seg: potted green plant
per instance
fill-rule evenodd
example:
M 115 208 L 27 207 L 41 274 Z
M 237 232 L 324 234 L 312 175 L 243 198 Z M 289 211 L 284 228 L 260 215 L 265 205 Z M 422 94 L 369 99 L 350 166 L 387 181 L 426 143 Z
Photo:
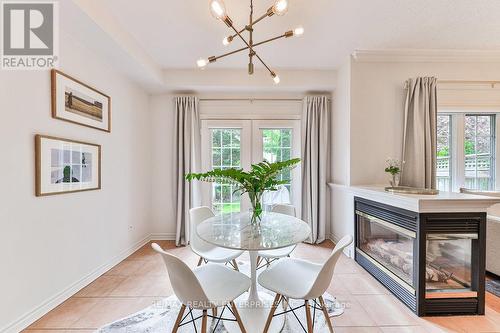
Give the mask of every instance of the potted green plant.
M 401 163 L 399 160 L 390 158 L 386 160 L 387 164 L 387 167 L 385 168 L 385 172 L 390 174 L 392 176 L 392 180 L 390 182 L 390 186 L 395 187 L 399 186 L 399 176 L 401 172 Z
M 300 161 L 299 157 L 285 161 L 270 163 L 266 161 L 256 164 L 251 164 L 251 170 L 247 172 L 240 168 L 216 169 L 203 173 L 191 173 L 184 175 L 187 181 L 197 180 L 202 181 L 236 185 L 237 189 L 233 192 L 239 192 L 241 195 L 247 192 L 253 209 L 251 223 L 253 224 L 261 220 L 261 216 L 263 211 L 261 200 L 262 196 L 265 191 L 276 191 L 278 186 L 289 182 L 286 180 L 278 180 L 277 176 L 283 171 L 292 169 L 297 166 Z

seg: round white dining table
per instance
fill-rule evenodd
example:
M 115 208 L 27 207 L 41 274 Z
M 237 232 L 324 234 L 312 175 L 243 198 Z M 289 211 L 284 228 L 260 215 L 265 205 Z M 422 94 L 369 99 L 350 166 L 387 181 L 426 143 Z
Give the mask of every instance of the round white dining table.
M 196 231 L 201 239 L 216 246 L 231 249 L 249 251 L 250 261 L 251 286 L 249 291 L 236 300 L 240 315 L 248 333 L 262 333 L 274 298 L 271 294 L 257 291 L 257 263 L 258 251 L 277 249 L 294 245 L 303 242 L 309 237 L 311 230 L 307 223 L 297 218 L 288 215 L 267 212 L 263 213 L 260 223 L 251 224 L 251 213 L 244 212 L 218 215 L 200 223 Z M 268 331 L 270 333 L 280 332 L 284 324 L 284 316 L 277 316 L 273 320 Z M 236 322 L 228 322 L 223 324 L 229 332 L 241 332 Z

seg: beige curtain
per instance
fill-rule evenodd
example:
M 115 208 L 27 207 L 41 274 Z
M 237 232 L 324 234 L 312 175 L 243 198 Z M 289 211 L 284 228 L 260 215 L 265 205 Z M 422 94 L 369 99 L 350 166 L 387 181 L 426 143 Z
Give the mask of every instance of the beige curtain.
M 302 170 L 302 219 L 308 223 L 312 229 L 312 233 L 308 242 L 313 243 L 320 243 L 325 240 L 326 232 L 327 211 L 326 208 L 327 203 L 326 192 L 329 158 L 328 150 L 329 144 L 329 102 L 327 97 L 323 96 L 311 96 L 305 98 L 302 116 L 302 162 L 301 166 Z
M 402 157 L 404 162 L 401 177 L 401 185 L 423 188 L 436 188 L 436 155 L 437 135 L 436 131 L 437 121 L 437 79 L 433 77 L 418 77 L 406 81 L 406 94 L 404 124 L 403 150 Z
M 176 246 L 187 245 L 189 241 L 189 209 L 201 205 L 199 186 L 196 182 L 189 183 L 184 179 L 185 174 L 192 172 L 199 172 L 201 164 L 201 154 L 200 119 L 198 105 L 198 98 L 191 96 L 175 97 L 175 145 L 174 168 L 177 194 L 176 199 Z

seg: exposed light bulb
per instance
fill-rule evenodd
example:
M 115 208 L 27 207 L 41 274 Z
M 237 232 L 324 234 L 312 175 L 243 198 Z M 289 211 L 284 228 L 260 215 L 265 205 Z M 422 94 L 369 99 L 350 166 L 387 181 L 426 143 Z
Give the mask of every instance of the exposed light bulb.
M 274 84 L 278 84 L 280 83 L 280 79 L 278 75 L 274 74 L 273 77 Z
M 304 34 L 304 28 L 301 26 L 298 27 L 293 30 L 294 36 L 300 36 Z
M 223 0 L 211 0 L 209 5 L 212 16 L 217 19 L 222 20 L 226 17 L 226 8 L 224 3 Z
M 197 65 L 198 67 L 203 69 L 204 68 L 205 68 L 209 61 L 207 59 L 199 58 L 201 59 L 197 60 Z
M 284 15 L 288 10 L 288 0 L 276 0 L 276 1 L 272 8 L 274 13 L 275 14 L 279 16 Z
M 224 41 L 222 42 L 224 46 L 226 46 L 230 44 L 233 38 L 231 37 L 226 37 L 222 40 Z

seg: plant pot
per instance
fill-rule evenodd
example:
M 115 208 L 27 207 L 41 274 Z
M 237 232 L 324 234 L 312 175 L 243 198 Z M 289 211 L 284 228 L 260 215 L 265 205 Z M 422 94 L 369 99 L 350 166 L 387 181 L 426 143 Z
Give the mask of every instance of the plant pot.
M 400 176 L 399 174 L 395 174 L 393 175 L 392 176 L 392 180 L 390 182 L 391 187 L 398 187 L 400 182 Z

